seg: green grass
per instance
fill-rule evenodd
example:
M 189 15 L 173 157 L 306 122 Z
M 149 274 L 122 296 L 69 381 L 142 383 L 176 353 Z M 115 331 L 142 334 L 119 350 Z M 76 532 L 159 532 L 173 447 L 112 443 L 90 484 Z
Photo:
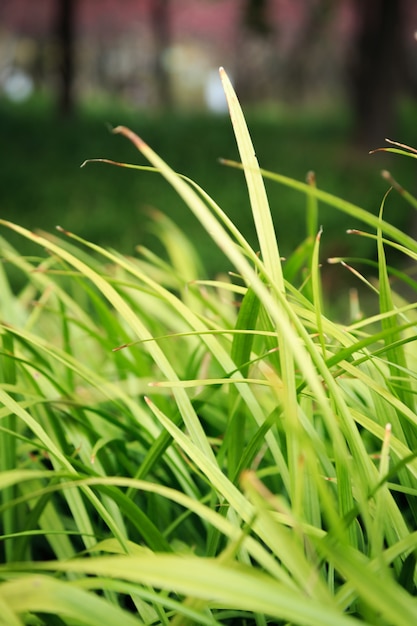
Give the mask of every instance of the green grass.
M 146 166 L 134 166 L 138 171 L 90 162 L 81 172 L 84 177 L 98 170 L 105 181 L 114 170 L 123 175 L 126 186 L 151 179 L 156 190 L 165 182 L 201 228 L 209 245 L 225 257 L 224 273 L 213 280 L 202 273 L 199 240 L 188 238 L 170 214 L 152 213 L 153 229 L 167 260 L 144 248 L 137 257 L 100 246 L 62 228 L 55 234 L 36 234 L 15 222 L 2 219 L 0 283 L 0 475 L 1 505 L 0 626 L 92 626 L 177 624 L 256 624 L 409 626 L 417 621 L 416 585 L 417 515 L 416 319 L 415 280 L 397 271 L 397 282 L 405 282 L 412 295 L 408 302 L 392 288 L 391 271 L 385 255 L 393 248 L 413 263 L 417 255 L 417 241 L 385 220 L 395 193 L 376 199 L 377 212 L 367 212 L 312 185 L 265 172 L 266 179 L 279 190 L 294 187 L 309 235 L 284 263 L 280 236 L 276 238 L 263 182 L 243 115 L 226 75 L 222 75 L 244 173 L 256 242 L 253 247 L 230 217 L 201 187 L 176 173 L 137 133 L 119 125 L 110 141 L 135 147 Z M 376 314 L 370 317 L 345 314 L 343 323 L 330 315 L 322 289 L 321 249 L 324 236 L 319 228 L 318 203 L 365 225 L 368 236 L 359 237 L 375 250 L 377 282 L 367 284 Z M 27 257 L 9 243 L 12 239 L 30 243 L 36 253 Z M 24 287 L 14 292 L 8 276 L 17 271 Z M 238 164 L 226 172 L 245 186 Z M 125 160 L 115 148 L 112 158 Z

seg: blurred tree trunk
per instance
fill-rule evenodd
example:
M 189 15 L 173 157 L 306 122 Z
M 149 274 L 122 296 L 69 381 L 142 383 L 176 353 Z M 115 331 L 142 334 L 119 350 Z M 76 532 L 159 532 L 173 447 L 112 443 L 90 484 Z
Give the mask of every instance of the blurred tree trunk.
M 165 108 L 171 108 L 173 104 L 172 94 L 169 74 L 164 63 L 164 55 L 170 46 L 171 40 L 170 25 L 169 0 L 153 0 L 151 4 L 151 21 L 153 29 L 155 45 L 155 62 L 154 67 L 155 79 L 159 104 Z
M 58 110 L 62 115 L 67 116 L 73 112 L 75 100 L 74 91 L 74 84 L 75 64 L 74 60 L 76 11 L 77 0 L 56 0 L 56 16 L 55 31 L 58 53 Z
M 270 18 L 271 0 L 244 0 L 241 4 L 239 16 L 240 26 L 238 39 L 236 43 L 236 54 L 237 60 L 234 77 L 235 85 L 242 103 L 246 103 L 269 98 L 271 89 L 271 66 L 276 67 L 275 52 L 272 37 L 273 33 L 272 22 Z
M 395 134 L 396 108 L 399 92 L 404 82 L 405 68 L 405 53 L 403 43 L 404 0 L 353 0 L 358 22 L 356 37 L 353 43 L 351 61 L 349 65 L 351 101 L 355 118 L 354 139 L 356 144 L 370 149 L 382 143 L 385 137 Z
M 269 0 L 246 0 L 246 4 L 244 5 L 243 20 L 244 25 L 250 30 L 261 35 L 265 35 L 271 32 L 271 26 L 268 15 L 269 8 Z
M 292 43 L 292 47 L 284 68 L 284 98 L 290 102 L 300 102 L 306 97 L 311 89 L 312 74 L 311 66 L 317 56 L 316 50 L 319 46 L 325 48 L 326 34 L 329 30 L 329 25 L 338 7 L 334 0 L 321 0 L 306 7 L 306 15 L 298 36 Z

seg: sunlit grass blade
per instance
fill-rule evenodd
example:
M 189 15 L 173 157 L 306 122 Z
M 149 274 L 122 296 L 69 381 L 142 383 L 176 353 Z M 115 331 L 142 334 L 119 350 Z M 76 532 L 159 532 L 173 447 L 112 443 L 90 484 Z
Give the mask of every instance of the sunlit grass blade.
M 122 579 L 174 591 L 186 595 L 210 600 L 212 605 L 262 613 L 280 619 L 288 620 L 308 626 L 353 626 L 355 621 L 337 610 L 334 606 L 306 598 L 305 595 L 285 587 L 264 574 L 253 569 L 242 565 L 228 566 L 213 559 L 168 555 L 150 555 L 141 557 L 111 557 L 96 559 L 75 560 L 67 563 L 40 564 L 39 569 L 46 570 L 51 569 L 64 572 L 74 572 Z M 80 606 L 84 606 L 82 595 L 71 589 L 68 595 L 70 600 L 79 597 Z M 36 602 L 29 593 L 25 608 L 33 604 L 42 605 L 42 594 Z M 5 590 L 11 595 L 17 586 L 9 583 Z M 91 611 L 99 611 L 99 598 L 96 603 L 92 603 Z M 56 604 L 57 609 L 61 600 L 61 593 L 57 593 Z M 110 624 L 108 619 L 99 623 Z M 65 589 L 65 583 L 58 583 Z M 120 609 L 113 616 L 120 614 Z
M 376 507 L 372 537 L 371 556 L 381 559 L 381 569 L 383 568 L 384 562 L 382 551 L 384 544 L 384 519 L 386 512 L 388 487 L 383 483 L 378 490 L 375 497 L 376 503 Z M 381 457 L 379 467 L 379 475 L 381 480 L 388 474 L 389 468 L 390 438 L 391 438 L 391 424 L 388 423 L 385 428 L 385 434 L 381 451 Z
M 231 119 L 247 184 L 248 192 L 262 257 L 267 271 L 282 291 L 284 290 L 281 262 L 275 232 L 264 183 L 244 116 L 235 92 L 229 79 L 224 69 L 220 67 L 220 75 L 228 104 Z
M 113 626 L 117 623 L 122 623 L 128 626 L 138 626 L 144 623 L 127 612 L 92 593 L 87 592 L 68 583 L 56 580 L 49 576 L 36 575 L 34 576 L 20 577 L 0 585 L 0 597 L 10 610 L 16 615 L 28 613 L 45 613 L 54 616 L 60 616 L 64 619 L 76 620 L 78 623 L 97 624 L 104 626 Z
M 235 387 L 231 387 L 229 394 L 229 419 L 225 436 L 225 442 L 227 446 L 229 476 L 234 480 L 244 451 L 246 438 L 245 427 L 245 414 L 239 411 L 240 398 L 237 393 Z M 250 287 L 249 287 L 241 302 L 235 328 L 237 330 L 251 330 L 256 328 L 260 304 L 259 298 Z M 248 377 L 249 368 L 249 364 L 251 360 L 251 352 L 254 340 L 254 334 L 240 334 L 238 333 L 233 336 L 233 340 L 231 348 L 231 356 L 235 364 L 239 369 L 244 378 Z
M 318 216 L 318 206 L 317 197 L 312 194 L 307 194 L 306 197 L 307 202 L 306 211 L 306 229 L 307 237 L 313 240 L 316 234 L 319 229 Z M 316 189 L 316 177 L 314 171 L 309 171 L 306 178 L 306 181 L 309 186 Z
M 316 234 L 311 261 L 311 286 L 314 309 L 316 314 L 317 330 L 322 351 L 324 357 L 326 356 L 325 341 L 322 320 L 323 316 L 322 309 L 322 292 L 320 272 L 320 267 L 319 254 L 322 231 L 321 230 Z
M 5 430 L 0 437 L 0 471 L 4 472 L 15 467 L 18 463 L 17 458 L 17 443 L 13 433 L 16 432 L 17 419 L 13 412 L 9 412 L 7 416 L 2 420 L 2 425 Z M 2 349 L 0 353 L 0 386 L 5 388 L 15 386 L 17 378 L 16 373 L 16 364 L 14 356 L 14 343 L 12 334 L 5 331 L 1 334 L 2 345 Z M 17 513 L 15 509 L 7 509 L 4 514 L 3 521 L 5 534 L 10 534 L 17 526 Z M 16 492 L 14 485 L 2 490 L 1 499 L 2 504 L 6 503 L 14 499 Z M 14 543 L 12 539 L 5 544 L 6 560 L 11 561 L 14 550 Z
M 386 337 L 385 342 L 387 350 L 387 358 L 390 364 L 391 377 L 395 378 L 401 376 L 401 372 L 407 368 L 407 361 L 403 345 L 398 345 L 393 348 L 389 348 L 391 344 L 401 337 L 398 332 L 399 319 L 397 315 L 391 315 L 381 320 L 382 329 L 391 329 L 392 333 Z M 395 311 L 387 269 L 381 228 L 377 229 L 378 239 L 377 238 L 378 255 L 379 277 L 379 291 L 380 309 L 381 313 L 386 313 Z M 406 379 L 401 381 L 397 391 L 399 397 L 404 404 L 411 408 L 415 407 L 415 401 L 408 382 Z M 415 446 L 417 441 L 414 430 L 405 424 L 404 426 L 409 438 L 411 447 Z M 380 210 L 380 217 L 382 220 L 382 215 L 385 202 L 385 197 Z

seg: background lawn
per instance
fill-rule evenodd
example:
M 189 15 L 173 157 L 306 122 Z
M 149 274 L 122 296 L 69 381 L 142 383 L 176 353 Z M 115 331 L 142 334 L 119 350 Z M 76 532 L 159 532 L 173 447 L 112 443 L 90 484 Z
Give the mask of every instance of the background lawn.
M 58 224 L 102 245 L 111 246 L 129 255 L 139 243 L 158 249 L 148 226 L 147 209 L 153 207 L 169 215 L 198 245 L 209 275 L 229 268 L 181 201 L 158 175 L 132 171 L 101 164 L 92 164 L 84 169 L 78 168 L 85 158 L 103 157 L 134 163 L 144 163 L 143 159 L 127 141 L 109 132 L 108 125 L 126 124 L 140 135 L 176 170 L 192 178 L 206 190 L 232 219 L 253 245 L 255 241 L 245 186 L 241 172 L 219 165 L 218 157 L 237 159 L 237 150 L 228 116 L 212 117 L 198 113 L 164 114 L 132 110 L 120 105 L 100 104 L 84 106 L 72 120 L 57 119 L 47 101 L 38 100 L 19 106 L 0 101 L 0 132 L 3 156 L 0 170 L 1 216 L 31 228 L 51 230 Z M 414 161 L 382 154 L 372 156 L 349 147 L 350 120 L 345 111 L 334 109 L 285 111 L 273 107 L 247 111 L 247 119 L 261 167 L 303 180 L 310 169 L 316 172 L 318 186 L 376 214 L 387 185 L 380 175 L 382 167 L 401 172 L 400 183 L 415 194 L 416 188 Z M 287 256 L 305 236 L 305 199 L 299 194 L 274 183 L 268 183 L 267 187 L 282 254 Z M 323 205 L 320 209 L 320 221 L 324 229 L 322 244 L 323 255 L 375 256 L 373 241 L 349 237 L 345 233 L 346 228 L 362 227 L 347 217 Z M 413 226 L 412 209 L 396 194 L 389 199 L 386 209 L 387 220 L 409 231 Z M 394 139 L 416 145 L 415 105 L 407 104 L 402 109 L 400 135 Z

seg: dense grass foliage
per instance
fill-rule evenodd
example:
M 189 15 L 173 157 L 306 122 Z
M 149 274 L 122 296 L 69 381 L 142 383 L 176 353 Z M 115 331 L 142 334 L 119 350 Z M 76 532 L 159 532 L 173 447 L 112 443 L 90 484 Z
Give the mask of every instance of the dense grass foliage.
M 109 171 L 121 172 L 124 181 L 152 179 L 155 191 L 165 180 L 201 227 L 213 251 L 226 257 L 225 272 L 213 279 L 204 275 L 199 256 L 200 241 L 190 240 L 169 216 L 152 211 L 152 229 L 167 260 L 144 248 L 134 257 L 94 244 L 61 227 L 58 234 L 36 233 L 11 221 L 1 219 L 0 314 L 0 475 L 1 507 L 0 624 L 10 626 L 93 626 L 178 624 L 256 624 L 409 626 L 417 622 L 416 581 L 417 518 L 416 307 L 414 277 L 388 265 L 385 252 L 394 249 L 409 263 L 417 259 L 417 242 L 384 219 L 395 192 L 377 200 L 380 211 L 373 214 L 307 183 L 260 171 L 241 110 L 227 76 L 222 74 L 241 161 L 226 170 L 243 186 L 243 168 L 256 243 L 253 247 L 233 221 L 201 187 L 179 175 L 134 132 L 119 125 L 113 138 L 137 148 L 147 165 L 114 167 L 90 162 L 81 175 L 100 170 L 105 182 Z M 365 227 L 361 239 L 373 246 L 376 261 L 367 277 L 357 275 L 357 282 L 366 285 L 377 314 L 366 318 L 353 294 L 342 324 L 330 316 L 323 299 L 321 264 L 322 233 L 318 216 L 319 203 Z M 264 187 L 264 176 L 276 189 L 294 188 L 308 236 L 284 262 Z M 28 241 L 36 252 L 28 257 L 9 242 Z M 413 295 L 409 300 L 392 286 L 391 275 Z M 15 293 L 8 275 L 17 275 L 23 287 Z M 347 271 L 336 259 L 340 274 Z

